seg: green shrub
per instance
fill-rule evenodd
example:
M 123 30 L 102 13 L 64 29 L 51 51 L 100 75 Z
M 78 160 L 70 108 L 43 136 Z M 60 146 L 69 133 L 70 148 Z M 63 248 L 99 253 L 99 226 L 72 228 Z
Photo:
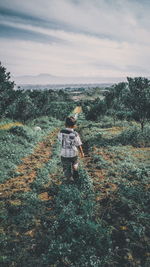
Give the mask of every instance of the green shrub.
M 104 116 L 100 121 L 100 127 L 103 128 L 109 128 L 113 127 L 114 123 L 112 117 L 106 116 Z
M 93 212 L 94 204 L 91 198 L 90 194 L 87 193 L 90 189 L 85 186 L 82 187 L 81 191 L 75 186 L 61 186 L 57 196 L 56 202 L 56 206 L 57 218 L 53 224 L 50 231 L 46 238 L 44 242 L 49 243 L 48 249 L 42 254 L 44 264 L 55 264 L 60 267 L 63 261 L 67 261 L 70 266 L 95 266 L 95 263 L 101 263 L 102 259 L 105 259 L 106 257 L 109 245 L 108 239 L 108 229 L 104 228 L 100 222 L 98 223 L 94 220 L 93 216 Z M 80 171 L 83 179 L 85 172 Z M 86 181 L 82 179 L 82 184 Z M 85 197 L 86 192 L 88 196 Z
M 32 127 L 36 126 L 40 126 L 42 130 L 46 130 L 50 128 L 51 127 L 55 126 L 55 127 L 59 126 L 58 127 L 61 125 L 61 121 L 53 117 L 49 116 L 44 116 L 37 118 L 31 121 L 28 121 L 28 125 Z
M 14 126 L 10 128 L 9 131 L 11 133 L 14 135 L 20 136 L 25 138 L 29 140 L 33 139 L 32 138 L 31 135 L 30 136 L 26 129 L 22 126 Z
M 147 178 L 145 177 L 148 177 L 148 170 L 143 166 L 138 166 L 134 164 L 129 162 L 124 162 L 126 163 L 122 163 L 119 167 L 121 171 L 122 177 L 125 178 L 129 179 L 130 180 L 137 180 L 141 181 Z
M 95 154 L 95 156 L 94 154 L 92 160 L 94 164 L 95 162 L 96 166 L 94 166 L 98 169 L 104 169 L 108 167 L 108 161 L 104 160 L 102 156 L 100 155 Z
M 143 133 L 140 128 L 136 126 L 134 126 L 125 130 L 119 135 L 114 139 L 119 142 L 123 145 L 132 145 L 136 147 L 149 147 L 150 145 L 150 127 L 145 127 L 143 131 Z
M 1 150 L 0 157 L 0 182 L 4 182 L 7 179 L 11 177 L 17 176 L 17 174 L 15 170 L 16 164 L 17 166 L 20 162 L 21 164 L 21 159 L 26 155 L 31 154 L 36 143 L 40 141 L 43 136 L 44 136 L 54 129 L 55 129 L 55 122 L 52 127 L 49 126 L 47 130 L 43 131 L 36 131 L 32 130 L 32 128 L 28 126 L 17 126 L 13 127 L 8 130 L 0 130 L 0 152 Z

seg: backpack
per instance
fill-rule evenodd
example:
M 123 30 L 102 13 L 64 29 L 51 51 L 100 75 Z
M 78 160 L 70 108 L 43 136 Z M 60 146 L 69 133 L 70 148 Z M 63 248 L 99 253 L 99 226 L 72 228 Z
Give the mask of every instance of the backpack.
M 62 148 L 67 149 L 71 149 L 75 148 L 75 139 L 78 135 L 79 134 L 75 131 L 71 131 L 64 129 L 59 132 L 62 134 Z

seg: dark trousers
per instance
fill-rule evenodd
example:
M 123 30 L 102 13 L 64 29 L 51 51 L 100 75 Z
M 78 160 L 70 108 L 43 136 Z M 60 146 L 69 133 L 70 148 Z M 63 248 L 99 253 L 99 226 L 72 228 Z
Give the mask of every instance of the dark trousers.
M 62 157 L 61 155 L 61 160 L 63 168 L 64 174 L 67 180 L 68 180 L 72 179 L 70 178 L 77 179 L 79 176 L 78 172 L 77 167 L 75 171 L 74 169 L 76 166 L 76 163 L 78 166 L 78 158 L 77 156 L 68 158 L 69 157 Z

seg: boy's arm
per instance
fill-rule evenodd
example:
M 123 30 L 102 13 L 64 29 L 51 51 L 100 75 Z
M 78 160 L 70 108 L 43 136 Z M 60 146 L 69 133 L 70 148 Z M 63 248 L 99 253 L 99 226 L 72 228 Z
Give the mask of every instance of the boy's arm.
M 78 133 L 75 139 L 76 145 L 80 153 L 81 157 L 84 157 L 84 153 L 82 147 L 82 142 Z
M 60 144 L 62 141 L 62 134 L 59 132 L 57 136 L 57 138 Z
M 80 153 L 82 158 L 84 157 L 84 153 L 81 145 L 77 147 L 79 148 L 78 149 Z

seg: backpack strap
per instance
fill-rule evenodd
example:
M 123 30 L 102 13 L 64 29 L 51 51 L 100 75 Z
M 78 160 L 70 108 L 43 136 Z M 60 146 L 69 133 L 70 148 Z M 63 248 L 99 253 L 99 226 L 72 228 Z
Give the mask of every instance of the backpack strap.
M 67 129 L 63 129 L 59 132 L 62 133 L 69 134 L 73 131 L 65 130 Z
M 71 134 L 69 133 L 74 133 L 77 138 L 78 134 L 76 131 L 70 131 L 66 129 L 62 129 L 60 132 L 60 133 Z
M 78 132 L 74 131 L 73 133 L 74 133 L 76 137 L 78 136 Z

